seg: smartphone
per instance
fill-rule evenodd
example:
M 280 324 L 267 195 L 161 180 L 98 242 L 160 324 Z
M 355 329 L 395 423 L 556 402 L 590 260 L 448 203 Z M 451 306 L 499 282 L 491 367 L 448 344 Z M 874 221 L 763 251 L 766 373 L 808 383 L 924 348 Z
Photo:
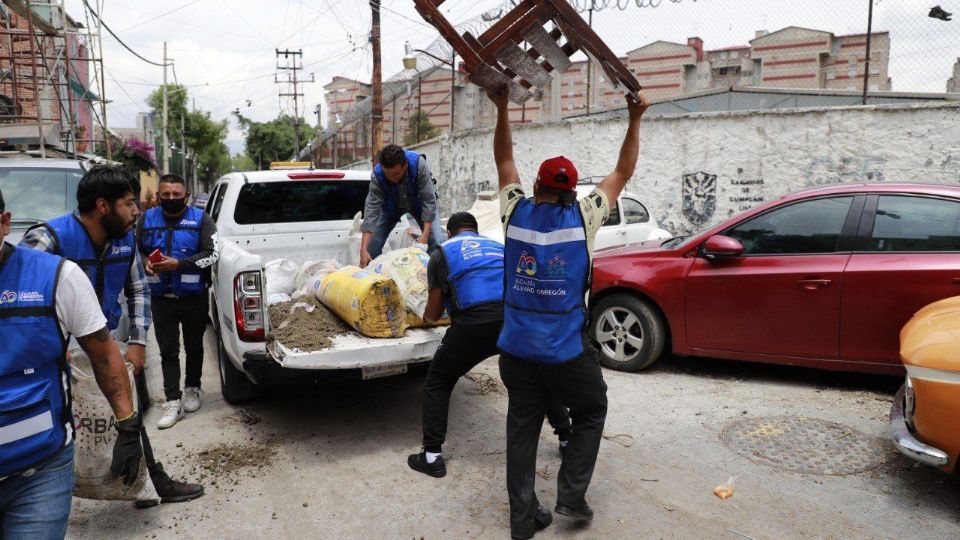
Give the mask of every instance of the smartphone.
M 156 249 L 150 253 L 148 257 L 151 263 L 157 263 L 159 262 L 164 258 L 160 249 Z

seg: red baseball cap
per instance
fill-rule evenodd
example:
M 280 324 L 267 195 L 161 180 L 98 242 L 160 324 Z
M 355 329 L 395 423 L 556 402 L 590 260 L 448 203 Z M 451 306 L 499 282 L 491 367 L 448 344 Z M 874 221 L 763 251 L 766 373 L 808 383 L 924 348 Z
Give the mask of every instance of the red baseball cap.
M 568 159 L 562 156 L 558 156 L 545 160 L 541 165 L 538 172 L 537 181 L 546 186 L 558 189 L 571 191 L 575 189 L 578 179 L 578 173 L 573 163 Z

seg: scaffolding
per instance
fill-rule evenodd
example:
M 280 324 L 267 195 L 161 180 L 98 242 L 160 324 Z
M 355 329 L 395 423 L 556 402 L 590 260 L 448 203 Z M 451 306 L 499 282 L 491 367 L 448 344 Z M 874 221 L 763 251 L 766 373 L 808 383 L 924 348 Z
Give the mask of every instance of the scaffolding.
M 99 30 L 94 31 L 87 17 L 85 26 L 68 16 L 62 1 L 5 0 L 0 6 L 0 128 L 0 149 L 24 151 L 43 157 L 68 155 L 74 157 L 82 153 L 90 153 L 94 145 L 103 144 L 110 153 L 103 90 L 102 47 Z M 97 88 L 95 93 L 90 87 L 91 74 Z M 98 134 L 94 128 L 94 120 L 100 129 Z

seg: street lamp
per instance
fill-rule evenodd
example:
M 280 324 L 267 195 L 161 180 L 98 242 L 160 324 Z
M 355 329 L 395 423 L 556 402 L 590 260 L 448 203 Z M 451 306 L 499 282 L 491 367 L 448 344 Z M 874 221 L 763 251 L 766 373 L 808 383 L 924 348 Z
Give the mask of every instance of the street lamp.
M 456 67 L 456 51 L 451 48 L 452 56 L 451 60 L 445 60 L 423 49 L 413 49 L 408 41 L 404 44 L 405 54 L 403 58 L 403 64 L 406 69 L 413 69 L 417 71 L 418 75 L 418 79 L 421 79 L 419 70 L 417 70 L 417 60 L 413 53 L 416 52 L 424 54 L 451 68 L 450 116 L 450 128 L 451 134 L 455 129 L 454 115 L 455 109 Z M 418 83 L 418 130 L 419 132 L 420 110 L 419 101 L 420 87 Z M 419 142 L 419 133 L 416 141 Z
M 403 58 L 403 64 L 405 69 L 411 69 L 417 72 L 418 87 L 417 90 L 418 95 L 417 108 L 416 126 L 415 130 L 416 142 L 420 143 L 420 126 L 422 122 L 421 115 L 422 75 L 417 66 L 418 62 L 416 57 L 413 54 L 413 49 L 407 40 L 404 45 L 405 51 L 405 55 Z

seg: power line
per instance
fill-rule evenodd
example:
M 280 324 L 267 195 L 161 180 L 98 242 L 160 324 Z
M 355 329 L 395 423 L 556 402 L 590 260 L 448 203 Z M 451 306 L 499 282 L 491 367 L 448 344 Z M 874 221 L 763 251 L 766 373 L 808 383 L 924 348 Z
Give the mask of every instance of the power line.
M 144 57 L 131 48 L 122 40 L 113 31 L 92 8 L 89 4 L 87 0 L 82 0 L 86 8 L 104 29 L 120 44 L 131 53 L 143 61 L 149 64 L 161 67 L 164 67 L 165 63 L 154 62 Z
M 186 8 L 195 4 L 201 0 L 193 0 L 181 6 L 168 11 L 143 21 L 125 29 L 121 30 L 120 33 L 123 33 L 151 22 L 164 17 L 168 15 Z

